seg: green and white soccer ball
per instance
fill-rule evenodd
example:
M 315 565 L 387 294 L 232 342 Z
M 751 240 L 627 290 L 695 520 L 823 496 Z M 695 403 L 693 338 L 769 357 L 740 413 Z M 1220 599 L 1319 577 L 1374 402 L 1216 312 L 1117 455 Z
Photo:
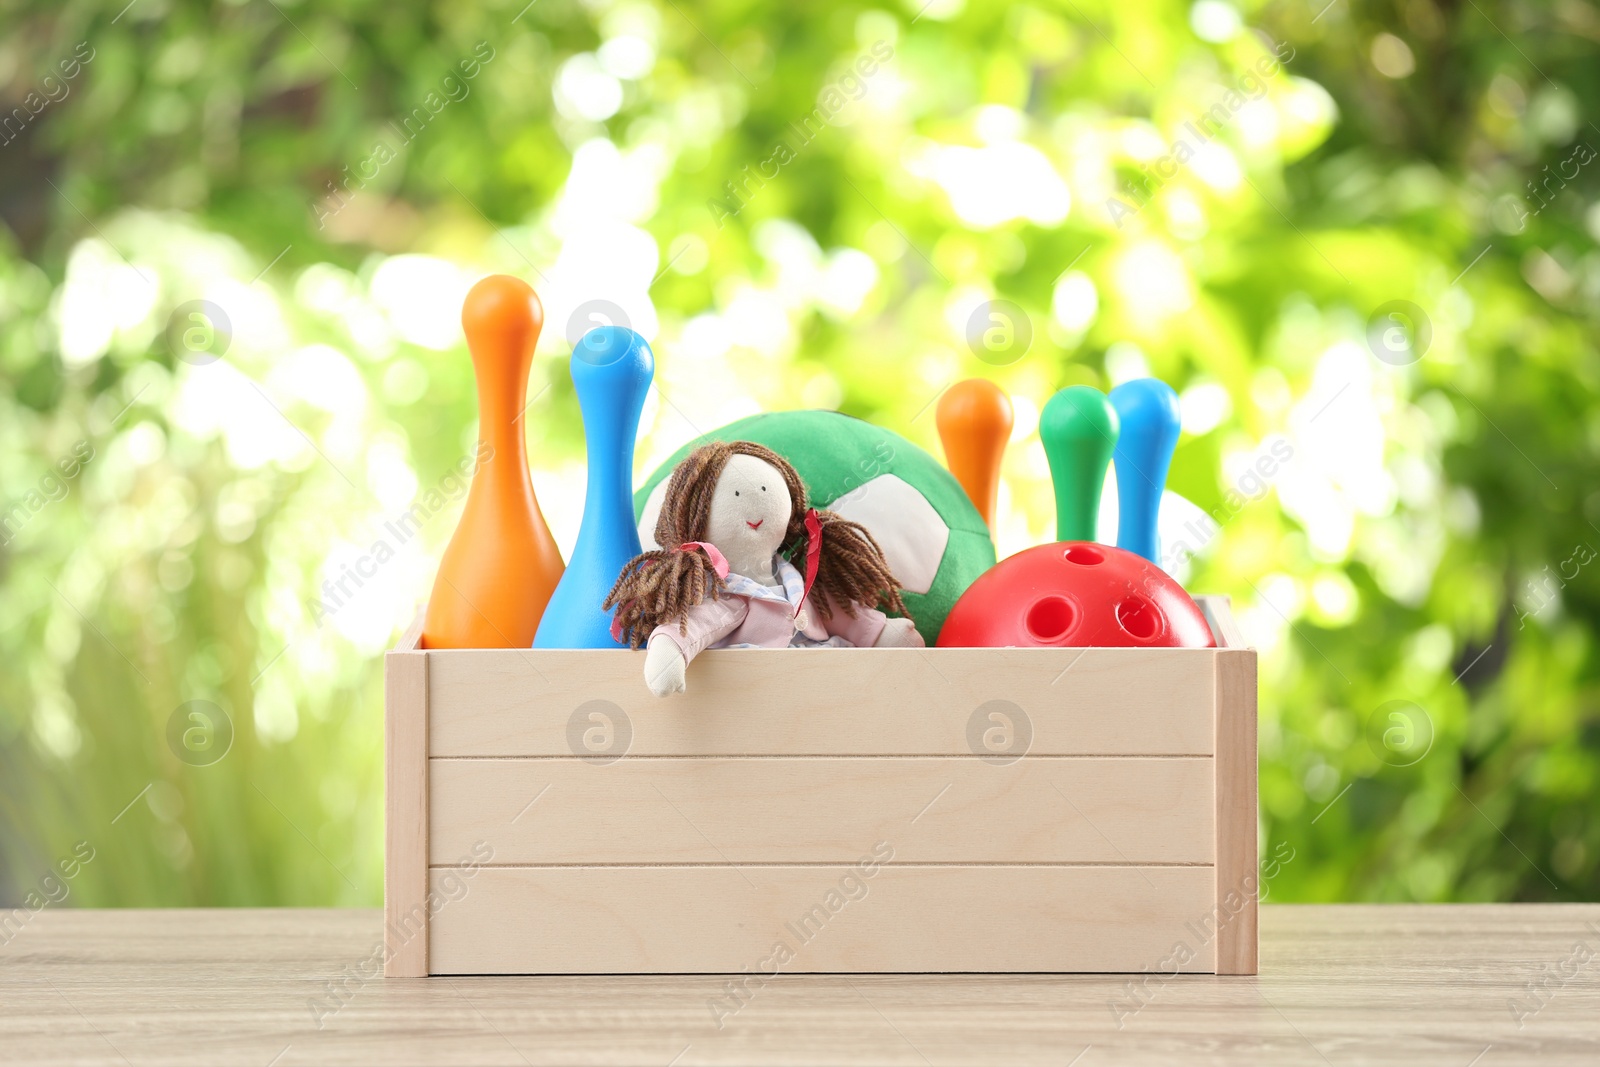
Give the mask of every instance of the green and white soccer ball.
M 693 449 L 709 440 L 750 440 L 775 450 L 794 466 L 807 487 L 812 506 L 831 510 L 866 527 L 878 542 L 893 573 L 903 583 L 904 600 L 928 646 L 934 644 L 948 612 L 967 587 L 997 560 L 988 528 L 958 482 L 933 456 L 896 433 L 832 410 L 763 413 L 738 420 L 686 445 L 655 470 L 635 493 L 634 502 L 643 547 L 655 549 L 654 530 L 670 473 Z

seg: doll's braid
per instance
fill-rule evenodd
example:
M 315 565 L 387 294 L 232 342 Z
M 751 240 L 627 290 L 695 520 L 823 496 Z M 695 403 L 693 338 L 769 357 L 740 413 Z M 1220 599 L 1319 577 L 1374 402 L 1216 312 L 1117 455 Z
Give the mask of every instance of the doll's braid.
M 910 618 L 909 613 L 901 597 L 901 585 L 892 573 L 879 545 L 865 527 L 830 511 L 818 509 L 816 513 L 821 525 L 821 550 L 815 586 L 824 594 L 813 601 L 825 618 L 831 614 L 830 601 L 843 609 L 848 616 L 855 617 L 857 605 L 865 605 Z M 800 531 L 801 540 L 793 557 L 796 566 L 803 567 L 806 532 L 802 524 Z
M 709 598 L 717 599 L 723 586 L 706 554 L 680 550 L 681 543 L 705 539 L 714 488 L 733 450 L 726 442 L 714 442 L 693 451 L 671 474 L 655 532 L 656 542 L 664 547 L 642 553 L 625 564 L 602 607 L 616 607 L 615 622 L 634 649 L 641 647 L 656 627 L 664 622 L 678 621 L 680 632 L 686 632 L 687 610 Z

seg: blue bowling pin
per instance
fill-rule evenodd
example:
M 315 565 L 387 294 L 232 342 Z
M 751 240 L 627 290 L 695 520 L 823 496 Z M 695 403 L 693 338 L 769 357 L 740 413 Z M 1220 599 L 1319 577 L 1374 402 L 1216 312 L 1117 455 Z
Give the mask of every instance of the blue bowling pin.
M 1158 379 L 1146 378 L 1127 382 L 1112 389 L 1109 398 L 1119 417 L 1121 429 L 1113 455 L 1119 510 L 1117 546 L 1160 566 L 1158 516 L 1169 467 L 1180 434 L 1181 418 L 1178 398 L 1172 388 Z
M 574 348 L 569 366 L 583 417 L 587 456 L 586 499 L 577 541 L 564 573 L 543 614 L 533 641 L 533 648 L 625 648 L 610 634 L 611 614 L 600 607 L 625 563 L 642 551 L 632 509 L 632 475 L 634 448 L 642 407 L 654 373 L 653 354 L 645 339 L 629 328 L 604 325 L 586 332 Z

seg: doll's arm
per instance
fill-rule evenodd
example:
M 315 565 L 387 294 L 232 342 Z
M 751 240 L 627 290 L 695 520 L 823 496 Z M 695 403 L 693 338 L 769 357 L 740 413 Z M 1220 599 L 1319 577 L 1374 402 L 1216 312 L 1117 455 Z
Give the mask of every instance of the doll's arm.
M 741 597 L 727 597 L 717 600 L 708 600 L 688 610 L 684 619 L 684 632 L 680 633 L 677 622 L 659 624 L 650 636 L 644 670 L 646 684 L 656 696 L 663 697 L 686 689 L 685 675 L 688 662 L 706 648 L 732 633 L 743 621 L 748 611 L 748 603 Z
M 644 676 L 647 686 L 656 697 L 663 697 L 686 690 L 686 662 L 682 653 L 674 642 L 665 638 L 660 638 L 649 642 L 644 668 Z
M 887 620 L 873 647 L 905 647 L 920 648 L 925 647 L 925 642 L 912 620 L 905 618 L 895 618 Z
M 851 617 L 830 596 L 828 603 L 832 611 L 828 618 L 818 618 L 822 628 L 830 635 L 841 637 L 857 647 L 921 647 L 925 644 L 911 622 L 904 619 L 889 619 L 882 611 L 860 604 L 855 605 L 855 617 Z

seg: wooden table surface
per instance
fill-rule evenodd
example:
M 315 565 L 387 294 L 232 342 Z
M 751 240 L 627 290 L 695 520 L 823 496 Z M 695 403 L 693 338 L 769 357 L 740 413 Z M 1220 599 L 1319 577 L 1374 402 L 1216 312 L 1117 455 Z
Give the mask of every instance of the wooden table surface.
M 187 1064 L 291 1067 L 302 1064 L 634 1064 L 657 1065 L 792 1063 L 995 1064 L 1390 1064 L 1483 1067 L 1528 1063 L 1600 1065 L 1600 905 L 1263 906 L 1260 977 L 1194 976 L 1135 980 L 1135 995 L 1126 976 L 786 976 L 770 982 L 717 1027 L 710 1007 L 727 980 L 713 977 L 453 978 L 386 980 L 377 976 L 381 922 L 377 911 L 291 910 L 42 911 L 0 946 L 0 1062 L 36 1064 Z

